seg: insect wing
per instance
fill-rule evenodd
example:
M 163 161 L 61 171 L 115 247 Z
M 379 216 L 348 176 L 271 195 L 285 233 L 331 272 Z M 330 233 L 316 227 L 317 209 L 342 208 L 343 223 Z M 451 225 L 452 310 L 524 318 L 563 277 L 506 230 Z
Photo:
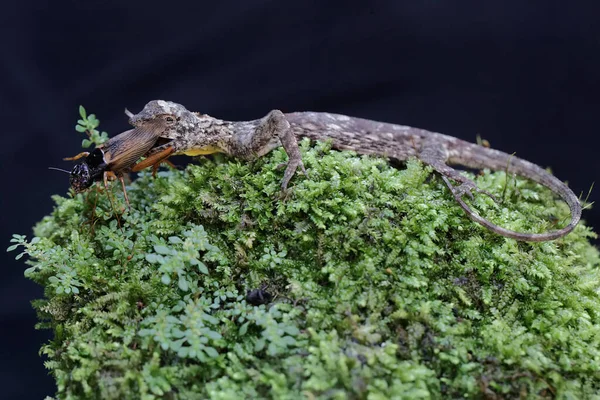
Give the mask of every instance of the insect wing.
M 116 173 L 128 169 L 153 147 L 164 129 L 164 125 L 158 121 L 153 123 L 148 123 L 134 129 L 126 131 L 116 136 L 106 143 L 103 148 L 105 156 L 105 160 L 108 165 L 110 170 Z

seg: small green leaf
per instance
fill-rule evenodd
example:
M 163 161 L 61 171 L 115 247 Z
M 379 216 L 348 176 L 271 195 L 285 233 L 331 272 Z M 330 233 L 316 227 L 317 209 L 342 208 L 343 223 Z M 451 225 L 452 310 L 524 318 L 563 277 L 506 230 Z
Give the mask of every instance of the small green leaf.
M 179 279 L 178 283 L 178 287 L 183 291 L 188 291 L 189 288 L 187 280 L 182 276 L 180 276 Z
M 107 132 L 102 132 L 96 141 L 96 144 L 102 144 L 108 140 L 108 136 Z
M 275 356 L 278 352 L 278 348 L 275 343 L 270 343 L 267 348 L 267 354 L 270 356 Z
M 247 333 L 248 325 L 249 327 L 249 322 L 245 322 L 240 328 L 238 332 L 241 337 Z
M 190 351 L 191 350 L 187 347 L 182 347 L 177 351 L 177 355 L 180 357 L 187 357 Z
M 209 323 L 215 325 L 219 323 L 218 319 L 208 314 L 204 314 L 203 313 L 202 318 Z M 219 337 L 220 339 L 220 334 Z M 215 331 L 214 333 L 216 333 Z
M 79 107 L 79 113 L 81 117 L 81 118 L 85 120 L 87 118 L 87 114 L 85 109 L 81 104 Z
M 175 236 L 172 236 L 168 238 L 169 242 L 175 244 L 180 244 L 184 242 L 179 238 L 180 237 Z
M 299 331 L 297 327 L 292 325 L 287 325 L 289 326 L 285 326 L 283 330 L 290 335 L 295 336 L 299 334 Z
M 19 254 L 15 257 L 15 260 L 18 260 L 22 258 L 24 254 L 25 256 L 26 252 L 23 252 Z
M 85 127 L 80 125 L 76 125 L 75 128 L 75 130 L 82 133 L 86 131 L 86 128 Z
M 147 253 L 145 257 L 146 261 L 150 262 L 151 263 L 159 263 L 162 258 L 162 257 L 153 253 Z
M 162 283 L 166 285 L 170 284 L 171 282 L 171 278 L 167 275 L 163 275 L 161 278 Z
M 203 349 L 210 358 L 214 358 L 218 357 L 219 354 L 214 348 L 210 347 L 206 347 Z
M 13 251 L 21 244 L 14 244 L 16 245 L 12 245 L 8 247 L 6 251 L 9 252 Z
M 200 272 L 207 275 L 209 273 L 208 269 L 204 263 L 200 262 L 198 264 L 198 268 Z
M 72 286 L 72 291 L 74 294 L 78 294 L 79 293 L 79 289 L 78 288 L 74 286 L 73 288 Z
M 265 346 L 266 342 L 265 339 L 257 339 L 255 343 L 255 348 L 254 348 L 256 352 L 259 352 L 263 350 Z
M 138 333 L 139 336 L 147 336 L 152 335 L 156 332 L 155 331 L 154 329 L 141 329 Z
M 296 344 L 296 339 L 290 336 L 285 336 L 281 338 L 281 340 L 282 342 L 289 346 L 292 346 Z
M 170 343 L 170 349 L 174 351 L 178 351 L 182 346 L 185 339 L 180 339 Z
M 154 248 L 155 251 L 160 254 L 166 255 L 171 254 L 171 249 L 163 245 L 155 245 Z
M 210 339 L 217 340 L 221 339 L 222 337 L 218 332 L 212 331 L 208 331 L 207 333 L 206 331 L 206 336 L 210 338 Z
M 172 336 L 176 338 L 183 338 L 186 336 L 186 332 L 181 330 L 177 328 L 174 328 L 172 331 Z
M 30 243 L 31 244 L 36 244 L 41 240 L 40 237 L 33 237 Z

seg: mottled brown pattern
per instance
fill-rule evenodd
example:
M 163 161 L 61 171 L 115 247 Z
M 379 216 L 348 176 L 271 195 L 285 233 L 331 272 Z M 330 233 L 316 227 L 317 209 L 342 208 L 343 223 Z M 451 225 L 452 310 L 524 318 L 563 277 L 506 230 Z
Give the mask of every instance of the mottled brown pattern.
M 130 122 L 137 128 L 161 117 L 166 125 L 162 137 L 171 141 L 151 149 L 147 155 L 153 155 L 171 146 L 176 154 L 215 145 L 225 153 L 248 160 L 262 156 L 281 144 L 290 158 L 281 185 L 284 190 L 297 169 L 305 171 L 296 139 L 305 137 L 315 140 L 331 140 L 335 149 L 354 151 L 363 154 L 376 154 L 403 161 L 413 156 L 431 166 L 442 176 L 458 203 L 472 220 L 503 236 L 526 241 L 542 241 L 551 240 L 564 236 L 574 229 L 581 217 L 581 206 L 575 194 L 562 182 L 537 165 L 500 151 L 483 147 L 449 136 L 416 128 L 335 114 L 315 112 L 301 112 L 285 114 L 275 109 L 261 119 L 250 121 L 232 122 L 220 120 L 203 114 L 190 112 L 182 105 L 168 101 L 156 100 L 148 103 L 139 114 L 131 115 Z M 565 228 L 540 234 L 514 232 L 493 224 L 472 211 L 462 198 L 465 194 L 472 197 L 472 192 L 488 193 L 478 189 L 475 183 L 449 166 L 458 165 L 475 168 L 489 168 L 493 170 L 504 170 L 532 180 L 549 188 L 569 205 L 571 212 L 571 221 Z M 451 185 L 450 180 L 457 182 L 458 186 Z

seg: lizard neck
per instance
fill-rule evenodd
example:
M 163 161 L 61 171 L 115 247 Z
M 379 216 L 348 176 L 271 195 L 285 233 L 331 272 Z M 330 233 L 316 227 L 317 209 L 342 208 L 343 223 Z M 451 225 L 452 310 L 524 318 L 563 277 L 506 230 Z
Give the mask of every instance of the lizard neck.
M 210 154 L 217 152 L 227 152 L 228 144 L 231 140 L 232 134 L 234 130 L 232 122 L 221 120 L 205 114 L 194 113 L 191 117 L 186 119 L 185 121 L 181 120 L 178 123 L 174 138 L 166 137 L 174 140 L 174 151 L 179 154 L 184 154 L 192 156 Z
M 214 138 L 212 137 L 231 136 L 233 122 L 218 119 L 205 114 L 195 114 L 195 117 L 189 127 L 189 132 L 199 137 Z

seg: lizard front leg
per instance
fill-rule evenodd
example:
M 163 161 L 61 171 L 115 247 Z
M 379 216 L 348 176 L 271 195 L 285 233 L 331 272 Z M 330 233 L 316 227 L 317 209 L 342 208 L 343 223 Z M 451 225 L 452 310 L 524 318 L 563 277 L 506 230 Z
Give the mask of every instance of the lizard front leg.
M 234 156 L 247 159 L 254 159 L 262 156 L 281 144 L 288 155 L 288 161 L 281 184 L 282 191 L 286 189 L 289 182 L 299 167 L 306 176 L 307 174 L 302 159 L 297 141 L 284 114 L 278 110 L 272 110 L 263 118 L 255 121 L 234 123 L 233 128 L 233 133 L 229 148 L 226 149 L 228 153 Z
M 284 114 L 278 110 L 273 110 L 264 117 L 255 121 L 232 122 L 221 121 L 205 115 L 198 119 L 203 125 L 196 130 L 186 131 L 178 137 L 162 145 L 152 148 L 145 156 L 150 157 L 172 148 L 171 155 L 183 154 L 192 156 L 210 154 L 217 152 L 223 152 L 232 156 L 248 160 L 253 160 L 259 158 L 280 145 L 284 147 L 289 159 L 280 188 L 285 189 L 299 166 L 306 175 L 299 148 L 296 139 Z

